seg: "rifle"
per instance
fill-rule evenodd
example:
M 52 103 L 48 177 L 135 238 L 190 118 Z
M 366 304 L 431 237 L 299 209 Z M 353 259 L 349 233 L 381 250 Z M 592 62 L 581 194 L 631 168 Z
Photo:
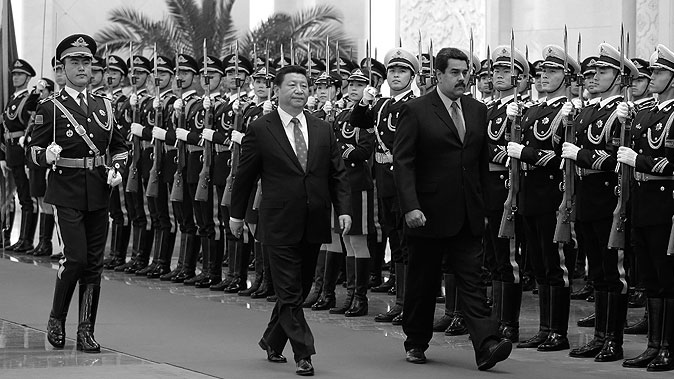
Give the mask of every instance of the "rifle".
M 608 248 L 613 249 L 625 249 L 625 229 L 627 218 L 627 205 L 629 198 L 629 191 L 631 179 L 633 174 L 630 166 L 620 162 L 616 168 L 618 175 L 618 184 L 615 189 L 615 192 L 618 197 L 618 202 L 614 210 L 610 234 L 608 244 Z M 623 93 L 624 101 L 628 101 L 628 97 L 631 87 L 631 80 L 630 76 L 625 69 L 625 45 L 624 30 L 621 25 L 621 55 L 620 59 L 621 83 Z M 629 117 L 621 123 L 620 140 L 620 146 L 630 146 L 630 136 L 633 118 Z M 671 232 L 668 249 L 668 254 L 670 254 L 670 247 L 673 244 Z
M 335 103 L 337 95 L 337 90 L 335 90 L 335 93 L 331 100 L 333 105 L 332 109 L 326 117 L 326 121 L 330 123 L 334 122 L 335 118 L 336 110 L 336 105 Z M 336 65 L 337 75 L 341 76 L 341 66 L 339 46 L 339 41 L 337 40 L 335 41 L 336 51 Z M 332 86 L 332 80 L 330 77 L 330 72 L 328 69 L 327 72 L 329 81 L 328 88 Z M 327 58 L 329 58 L 329 45 L 326 44 L 326 50 Z M 326 42 L 327 44 L 327 39 Z
M 149 175 L 148 184 L 146 190 L 146 196 L 151 197 L 158 197 L 159 186 L 164 149 L 164 142 L 158 139 L 154 139 L 153 144 L 153 163 Z M 154 51 L 154 70 L 153 74 L 155 78 L 155 96 L 159 101 L 160 93 L 160 88 L 159 90 L 160 81 L 158 77 L 156 44 L 155 42 Z M 154 109 L 155 113 L 154 123 L 154 127 L 163 128 L 163 110 L 160 102 L 160 107 Z
M 176 170 L 174 174 L 170 197 L 170 202 L 182 202 L 183 200 L 184 187 L 183 170 L 186 165 L 184 141 L 177 140 L 176 158 L 177 162 Z M 177 128 L 184 128 L 185 117 L 184 112 L 176 110 Z M 178 97 L 182 102 L 182 94 L 183 90 L 182 85 L 182 81 L 178 75 L 177 76 Z M 179 55 L 176 53 L 176 60 L 175 64 L 177 73 L 179 70 Z
M 203 140 L 202 167 L 200 172 L 194 200 L 204 202 L 208 201 L 208 192 L 210 184 L 210 171 L 212 163 L 212 142 L 207 140 Z M 204 71 L 205 97 L 210 98 L 210 77 L 208 71 L 208 60 L 206 43 L 206 39 L 204 37 L 203 44 L 203 65 Z M 211 108 L 205 109 L 204 122 L 204 129 L 213 129 L 213 120 Z
M 266 80 L 266 84 L 269 89 L 267 99 L 271 102 L 272 92 L 272 82 L 271 77 L 269 73 L 269 54 L 268 39 L 265 46 L 265 55 L 266 59 L 265 64 Z M 262 192 L 261 179 L 258 179 L 257 187 L 254 199 L 252 209 L 258 209 L 261 201 L 262 196 Z M 309 41 L 308 46 L 308 52 L 309 66 L 310 68 L 309 72 L 311 72 L 312 63 L 311 58 L 311 44 Z M 311 89 L 311 77 L 309 83 Z
M 422 44 L 422 35 L 420 30 L 419 29 L 418 50 L 418 59 L 420 64 L 419 71 L 418 73 L 420 86 L 425 87 L 426 83 L 426 73 L 425 75 L 423 71 L 423 67 Z M 423 89 L 423 94 L 425 94 L 425 89 Z
M 518 208 L 517 198 L 519 193 L 520 169 L 519 160 L 510 156 L 509 161 L 509 178 L 507 183 L 508 191 L 507 199 L 504 203 L 504 209 L 498 233 L 498 238 L 515 238 L 515 219 Z M 518 83 L 519 76 L 515 75 L 514 52 L 514 31 L 511 29 L 511 51 L 510 55 L 511 77 L 511 84 L 513 87 L 513 101 L 517 102 L 519 100 Z M 521 140 L 521 115 L 518 114 L 513 121 L 510 134 L 510 140 L 519 143 Z
M 140 177 L 138 167 L 142 154 L 140 137 L 134 135 L 132 138 L 132 158 L 125 192 L 136 193 L 139 191 L 140 183 Z M 137 96 L 137 88 L 135 72 L 134 56 L 133 55 L 132 42 L 129 43 L 130 59 L 130 71 L 132 74 L 132 92 L 134 96 Z M 138 103 L 132 106 L 132 123 L 139 123 Z
M 222 201 L 222 205 L 229 207 L 231 206 L 231 199 L 233 184 L 237 174 L 240 155 L 240 145 L 237 143 L 233 143 L 231 149 L 231 165 L 229 174 L 226 180 L 226 189 Z M 238 42 L 237 40 L 235 50 L 235 82 L 237 89 L 237 98 L 240 99 L 242 85 L 244 81 L 239 78 L 238 51 Z M 240 106 L 239 111 L 235 112 L 233 129 L 237 131 L 241 132 L 241 118 L 240 116 L 243 111 Z M 291 41 L 291 48 L 292 46 L 292 39 Z
M 575 218 L 575 162 L 571 159 L 565 159 L 564 164 L 564 176 L 562 186 L 564 193 L 562 201 L 558 209 L 554 236 L 552 242 L 568 244 L 572 242 L 571 224 Z M 564 50 L 565 52 L 564 63 L 566 91 L 567 101 L 571 101 L 571 72 L 568 66 L 568 42 L 567 29 L 565 25 L 564 36 Z M 565 142 L 575 142 L 574 112 L 572 110 L 565 120 Z
M 469 68 L 469 72 L 468 70 L 469 76 L 468 85 L 474 99 L 476 98 L 476 75 L 475 70 L 473 64 L 474 51 L 474 47 L 473 32 L 471 27 L 470 31 L 469 48 L 469 55 L 470 53 L 469 62 L 470 60 Z M 511 56 L 513 53 L 511 49 Z
M 436 84 L 437 86 L 437 77 L 435 73 L 434 60 L 433 41 L 434 40 L 430 39 L 429 49 L 430 61 L 430 73 L 431 85 L 435 86 Z

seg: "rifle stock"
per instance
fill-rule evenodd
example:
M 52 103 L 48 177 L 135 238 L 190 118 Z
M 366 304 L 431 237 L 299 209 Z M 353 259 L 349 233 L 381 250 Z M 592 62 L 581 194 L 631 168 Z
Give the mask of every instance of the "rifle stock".
M 631 166 L 620 163 L 618 169 L 618 185 L 615 190 L 618 197 L 618 201 L 613 213 L 612 224 L 608 244 L 608 248 L 613 249 L 625 249 L 625 233 L 627 217 L 627 205 L 629 198 L 629 191 L 632 174 Z M 625 146 L 630 137 L 631 123 L 631 118 L 621 124 L 620 146 Z
M 498 238 L 515 238 L 515 219 L 518 208 L 517 199 L 519 191 L 519 185 L 520 171 L 519 160 L 511 157 L 510 160 L 508 187 L 508 195 L 506 200 L 504 203 L 504 209 L 498 234 Z M 513 122 L 510 141 L 519 142 L 521 139 L 521 129 L 519 117 L 516 118 Z
M 176 170 L 173 177 L 173 182 L 170 195 L 170 202 L 182 202 L 183 200 L 184 187 L 183 170 L 185 167 L 185 162 L 184 143 L 178 140 L 176 157 L 177 161 L 177 165 Z
M 229 174 L 226 180 L 226 187 L 221 204 L 222 205 L 227 207 L 231 207 L 231 198 L 233 185 L 238 169 L 239 160 L 240 156 L 240 145 L 237 143 L 233 143 L 231 150 L 231 165 Z M 234 125 L 234 129 L 241 132 L 240 128 L 240 111 L 235 113 Z
M 669 240 L 668 244 L 667 255 L 670 256 L 674 255 L 674 215 L 672 218 L 672 228 L 670 232 Z
M 212 162 L 212 142 L 204 139 L 204 143 L 202 157 L 203 162 L 199 177 L 197 188 L 195 194 L 195 200 L 204 202 L 208 200 L 208 192 L 211 180 L 210 173 Z M 204 122 L 205 122 L 204 129 L 212 129 L 213 121 L 212 113 L 209 108 L 205 112 Z
M 574 220 L 575 216 L 575 165 L 573 160 L 569 159 L 565 159 L 564 166 L 564 171 L 563 188 L 564 192 L 562 201 L 558 209 L 554 236 L 552 242 L 568 244 L 572 242 L 571 224 Z M 565 141 L 575 142 L 575 130 L 573 122 L 573 111 L 565 121 Z
M 138 164 L 141 158 L 142 152 L 140 137 L 134 135 L 132 138 L 132 159 L 131 164 L 129 169 L 129 173 L 127 183 L 125 190 L 127 192 L 133 193 L 137 193 L 139 189 L 140 185 L 140 177 L 138 168 Z M 139 121 L 138 116 L 139 116 L 137 110 L 138 106 L 137 104 L 133 106 L 132 115 L 133 122 L 136 123 Z
M 161 171 L 164 149 L 164 142 L 155 138 L 153 148 L 153 164 L 149 173 L 149 178 L 146 190 L 146 196 L 151 197 L 158 197 L 160 178 L 161 180 Z M 161 106 L 155 110 L 155 121 L 154 126 L 161 128 L 163 127 L 163 112 Z

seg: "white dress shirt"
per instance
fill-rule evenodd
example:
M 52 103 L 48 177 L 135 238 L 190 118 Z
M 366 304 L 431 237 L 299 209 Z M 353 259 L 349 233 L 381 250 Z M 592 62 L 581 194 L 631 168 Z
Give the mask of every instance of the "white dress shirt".
M 308 136 L 307 123 L 306 118 L 303 112 L 302 112 L 296 116 L 293 116 L 286 112 L 279 106 L 278 111 L 285 133 L 292 147 L 294 152 L 297 153 L 295 142 L 294 131 L 294 127 L 291 121 L 294 117 L 298 119 L 300 123 L 300 129 L 303 135 L 304 140 L 307 147 L 309 149 L 308 140 Z
M 63 87 L 68 94 L 68 95 L 72 97 L 78 105 L 81 105 L 80 102 L 79 96 L 80 92 L 79 92 L 73 88 L 72 88 L 68 86 Z M 84 100 L 86 102 L 84 103 L 88 105 L 87 99 L 87 90 L 86 88 L 81 92 L 84 96 Z

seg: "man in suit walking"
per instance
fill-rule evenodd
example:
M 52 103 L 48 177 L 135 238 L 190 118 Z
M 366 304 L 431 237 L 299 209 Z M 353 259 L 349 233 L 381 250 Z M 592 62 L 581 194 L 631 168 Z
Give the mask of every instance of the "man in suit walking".
M 350 208 L 350 190 L 345 168 L 332 128 L 326 123 L 303 111 L 309 94 L 306 69 L 298 66 L 287 66 L 279 70 L 274 81 L 280 107 L 251 124 L 243 140 L 238 172 L 233 185 L 230 224 L 233 235 L 240 238 L 249 197 L 260 177 L 263 194 L 259 209 L 258 238 L 269 252 L 271 273 L 278 298 L 269 323 L 259 344 L 267 353 L 268 361 L 285 362 L 282 352 L 288 339 L 292 347 L 299 375 L 314 375 L 311 357 L 315 353 L 313 335 L 304 317 L 302 303 L 310 290 L 320 245 L 331 241 L 331 203 L 337 215 L 343 234 L 349 231 L 351 225 Z
M 436 289 L 440 284 L 442 258 L 446 255 L 457 278 L 459 302 L 475 351 L 479 370 L 487 370 L 510 355 L 512 345 L 510 340 L 498 338 L 498 325 L 485 301 L 486 294 L 480 283 L 485 212 L 482 191 L 488 170 L 487 119 L 486 105 L 465 95 L 469 58 L 457 48 L 443 48 L 436 59 L 437 90 L 406 103 L 401 109 L 394 144 L 394 175 L 402 212 L 405 216 L 405 230 L 409 252 L 408 278 L 403 311 L 403 330 L 407 336 L 405 343 L 408 361 L 412 363 L 426 363 L 425 351 L 432 336 Z

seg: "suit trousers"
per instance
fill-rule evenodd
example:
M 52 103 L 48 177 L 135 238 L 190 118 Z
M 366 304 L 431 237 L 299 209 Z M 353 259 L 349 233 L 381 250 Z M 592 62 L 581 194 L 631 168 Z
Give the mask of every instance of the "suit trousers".
M 286 342 L 290 341 L 293 350 L 295 361 L 315 355 L 314 338 L 304 316 L 302 305 L 311 288 L 317 259 L 321 244 L 310 244 L 303 241 L 298 244 L 287 246 L 278 246 L 262 245 L 268 251 L 272 278 L 275 292 L 278 298 L 274 308 L 268 325 L 262 338 L 273 350 L 280 353 L 284 349 Z
M 440 285 L 442 260 L 444 256 L 448 260 L 450 272 L 457 276 L 458 309 L 462 311 L 475 351 L 481 351 L 486 341 L 497 338 L 498 323 L 486 303 L 486 292 L 481 282 L 482 246 L 482 236 L 472 236 L 467 221 L 459 234 L 448 238 L 430 238 L 407 236 L 407 244 L 409 255 L 403 314 L 403 330 L 407 337 L 404 343 L 405 349 L 418 348 L 426 350 L 433 334 L 433 325 L 437 290 Z
M 100 285 L 104 252 L 107 237 L 108 217 L 108 209 L 104 208 L 93 211 L 84 211 L 66 207 L 56 206 L 56 217 L 64 248 L 63 254 L 65 258 L 61 261 L 57 276 L 58 280 L 74 283 L 78 281 L 82 284 Z

